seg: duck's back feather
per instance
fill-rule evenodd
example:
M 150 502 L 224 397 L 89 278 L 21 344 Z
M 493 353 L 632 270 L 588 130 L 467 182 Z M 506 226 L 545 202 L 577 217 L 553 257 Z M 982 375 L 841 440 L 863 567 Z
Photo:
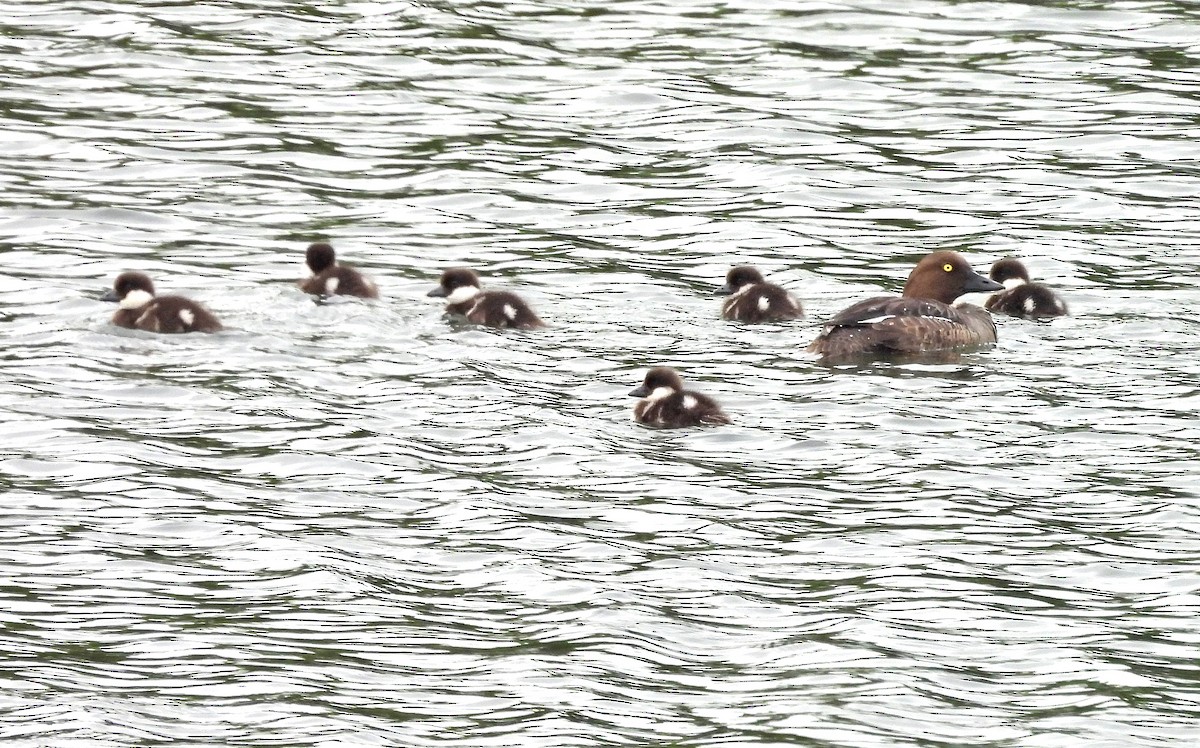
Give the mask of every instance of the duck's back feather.
M 980 307 L 968 304 L 953 306 L 929 299 L 901 297 L 875 297 L 856 303 L 829 320 L 821 333 L 807 349 L 831 359 L 863 355 L 911 354 L 966 348 L 996 343 L 995 325 L 988 313 Z

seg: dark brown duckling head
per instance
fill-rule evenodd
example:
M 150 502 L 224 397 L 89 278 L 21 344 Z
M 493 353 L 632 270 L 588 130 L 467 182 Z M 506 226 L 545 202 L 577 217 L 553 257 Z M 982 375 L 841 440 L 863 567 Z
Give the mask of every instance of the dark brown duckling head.
M 753 266 L 744 265 L 732 268 L 727 275 L 725 285 L 720 288 L 717 293 L 723 295 L 728 295 L 736 293 L 744 286 L 764 283 L 764 276 Z
M 314 275 L 320 273 L 333 266 L 336 262 L 336 254 L 334 249 L 329 243 L 323 242 L 318 242 L 310 245 L 306 251 L 306 263 Z
M 102 301 L 120 302 L 132 291 L 142 291 L 151 297 L 155 295 L 154 285 L 147 274 L 135 271 L 127 271 L 118 275 L 111 290 L 101 297 Z

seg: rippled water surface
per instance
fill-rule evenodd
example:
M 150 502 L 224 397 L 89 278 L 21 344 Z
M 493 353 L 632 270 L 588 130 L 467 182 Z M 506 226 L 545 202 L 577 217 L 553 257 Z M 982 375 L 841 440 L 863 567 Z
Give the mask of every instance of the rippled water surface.
M 0 738 L 6 746 L 891 746 L 1020 748 L 1194 746 L 1200 738 L 1200 503 L 1197 498 L 1200 385 L 1200 9 L 1188 2 L 633 2 L 210 2 L 44 0 L 0 3 L 0 330 L 0 652 Z M 803 351 L 825 318 L 863 296 L 897 292 L 915 260 L 936 248 L 962 251 L 979 270 L 1012 253 L 1065 296 L 1075 314 L 1046 324 L 999 318 L 1000 345 L 947 364 L 826 367 Z M 230 328 L 217 335 L 164 336 L 114 329 L 99 294 L 127 268 L 207 304 Z M 527 297 L 550 328 L 504 333 L 453 323 L 426 294 L 443 268 L 462 264 Z M 628 391 L 653 364 L 672 365 L 734 415 L 730 427 L 661 432 L 634 425 Z M 807 320 L 754 327 L 719 321 L 715 289 L 732 264 L 753 263 L 803 298 Z M 381 300 L 318 304 L 298 290 L 304 245 L 320 238 L 379 281 Z

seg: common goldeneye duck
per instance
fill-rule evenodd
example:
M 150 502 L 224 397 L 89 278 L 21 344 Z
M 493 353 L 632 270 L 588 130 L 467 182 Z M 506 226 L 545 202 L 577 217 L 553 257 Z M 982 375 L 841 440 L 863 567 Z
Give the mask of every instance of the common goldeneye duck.
M 323 242 L 310 244 L 306 252 L 306 263 L 314 275 L 298 283 L 305 293 L 325 296 L 344 295 L 366 298 L 378 298 L 378 292 L 374 283 L 352 267 L 337 263 L 335 251 L 330 244 Z
M 214 315 L 192 300 L 176 295 L 156 296 L 151 279 L 145 273 L 129 271 L 121 273 L 115 280 L 113 290 L 104 295 L 101 300 L 118 302 L 119 307 L 111 322 L 120 327 L 161 333 L 216 332 L 224 329 Z
M 1044 284 L 1031 282 L 1027 269 L 1019 260 L 1010 257 L 1000 260 L 993 264 L 990 275 L 993 280 L 1004 285 L 1004 290 L 989 297 L 984 305 L 987 310 L 1018 317 L 1035 318 L 1044 318 L 1067 315 L 1068 311 L 1065 303 L 1054 290 Z
M 950 251 L 939 251 L 926 256 L 913 268 L 900 297 L 875 297 L 854 304 L 826 322 L 821 333 L 807 349 L 829 360 L 865 356 L 907 355 L 970 348 L 996 343 L 996 328 L 990 314 L 982 308 L 968 303 L 952 304 L 963 294 L 1000 290 L 1002 285 L 975 272 L 961 255 Z
M 677 372 L 667 367 L 655 367 L 648 371 L 642 385 L 630 392 L 630 396 L 644 398 L 635 405 L 634 419 L 646 425 L 670 428 L 704 425 L 718 425 L 731 423 L 730 419 L 713 399 L 705 395 L 683 389 L 683 383 Z
M 718 293 L 731 295 L 722 305 L 722 319 L 753 323 L 781 321 L 803 317 L 803 309 L 798 300 L 780 286 L 766 282 L 760 272 L 752 266 L 736 266 L 728 272 L 725 285 L 719 289 Z
M 517 294 L 505 291 L 482 291 L 477 274 L 469 269 L 460 268 L 443 271 L 439 286 L 428 293 L 429 297 L 444 297 L 447 301 L 446 312 L 463 316 L 471 323 L 503 328 L 533 329 L 546 326 Z

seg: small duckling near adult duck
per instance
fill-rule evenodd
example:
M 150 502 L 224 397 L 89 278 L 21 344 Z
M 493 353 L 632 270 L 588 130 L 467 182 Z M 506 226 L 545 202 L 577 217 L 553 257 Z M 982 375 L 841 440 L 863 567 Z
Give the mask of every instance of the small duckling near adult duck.
M 753 266 L 744 265 L 734 267 L 728 272 L 725 285 L 717 292 L 730 295 L 722 304 L 722 319 L 753 323 L 784 321 L 803 317 L 804 313 L 800 302 L 781 286 L 766 282 L 759 270 Z
M 703 425 L 721 425 L 731 423 L 731 419 L 726 415 L 716 401 L 710 397 L 700 393 L 684 389 L 682 380 L 676 371 L 668 367 L 654 367 L 647 372 L 642 385 L 630 392 L 630 396 L 644 398 L 635 405 L 634 417 L 640 424 L 668 428 L 673 428 Z
M 1041 283 L 1031 282 L 1028 271 L 1022 262 L 1015 258 L 1009 257 L 995 262 L 990 271 L 990 278 L 1004 286 L 1004 290 L 990 296 L 983 305 L 987 310 L 1022 318 L 1039 319 L 1068 315 L 1067 305 L 1053 289 Z

